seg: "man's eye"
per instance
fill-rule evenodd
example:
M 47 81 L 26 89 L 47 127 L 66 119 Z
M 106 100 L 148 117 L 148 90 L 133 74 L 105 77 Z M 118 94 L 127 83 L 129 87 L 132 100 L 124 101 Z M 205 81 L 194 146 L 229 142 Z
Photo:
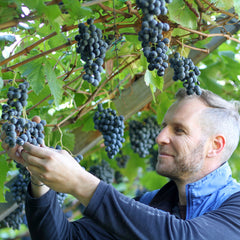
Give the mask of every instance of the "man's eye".
M 176 127 L 175 130 L 176 133 L 185 133 L 185 131 L 181 128 Z

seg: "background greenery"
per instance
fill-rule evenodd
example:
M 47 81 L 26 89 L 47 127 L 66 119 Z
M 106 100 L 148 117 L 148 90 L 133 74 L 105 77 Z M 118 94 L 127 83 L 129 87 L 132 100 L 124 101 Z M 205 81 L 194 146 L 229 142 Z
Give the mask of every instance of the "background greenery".
M 115 0 L 103 0 L 89 1 L 67 0 L 60 1 L 26 0 L 1 0 L 0 5 L 0 64 L 1 68 L 0 77 L 0 102 L 4 104 L 7 100 L 6 94 L 11 83 L 15 86 L 26 79 L 30 84 L 28 104 L 26 108 L 26 115 L 29 120 L 37 114 L 48 122 L 45 128 L 46 144 L 52 146 L 60 145 L 75 155 L 81 153 L 84 157 L 81 164 L 87 169 L 105 159 L 115 171 L 119 171 L 123 176 L 123 180 L 120 184 L 115 181 L 113 185 L 120 191 L 132 197 L 146 189 L 151 190 L 161 187 L 167 180 L 154 172 L 149 163 L 150 155 L 145 158 L 141 158 L 132 151 L 129 140 L 128 125 L 129 121 L 134 120 L 142 121 L 145 117 L 156 116 L 159 124 L 172 101 L 175 93 L 183 84 L 171 81 L 172 72 L 169 68 L 164 77 L 158 77 L 155 72 L 147 72 L 147 63 L 143 55 L 137 34 L 141 27 L 142 12 L 136 7 L 135 1 Z M 164 35 L 170 39 L 169 56 L 178 50 L 184 57 L 193 56 L 193 60 L 201 70 L 201 74 L 199 78 L 202 87 L 210 90 L 227 99 L 239 100 L 240 82 L 239 53 L 239 45 L 238 22 L 240 10 L 240 3 L 236 0 L 174 0 L 168 6 L 168 16 L 158 16 L 159 20 L 170 23 L 170 31 Z M 76 53 L 76 42 L 74 38 L 78 33 L 78 24 L 85 21 L 90 17 L 94 18 L 94 24 L 101 29 L 106 36 L 110 34 L 115 36 L 114 43 L 107 53 L 105 60 L 101 84 L 97 87 L 93 87 L 82 79 L 84 63 L 80 59 L 80 55 Z M 125 142 L 121 152 L 130 158 L 125 168 L 119 168 L 115 159 L 107 159 L 100 133 L 94 130 L 93 115 L 99 102 L 103 103 L 105 108 L 110 107 L 116 109 L 118 113 L 125 116 Z M 14 163 L 8 159 L 0 148 L 0 203 L 5 201 L 4 195 L 8 189 L 3 185 L 18 173 Z M 128 95 L 123 95 L 127 90 L 131 96 L 131 91 L 149 91 L 150 99 L 138 99 L 133 111 L 126 110 L 128 103 Z M 20 230 L 4 229 L 0 230 L 0 239 L 18 239 L 29 234 L 24 224 Z M 66 212 L 73 211 L 70 220 L 81 217 L 77 201 L 69 195 L 64 208 Z M 234 176 L 238 181 L 240 177 L 239 147 L 230 160 Z M 217 43 L 219 38 L 223 39 L 220 45 L 209 50 L 207 46 L 214 39 Z M 226 24 L 236 27 L 234 34 L 229 33 Z M 145 82 L 138 90 L 136 83 L 141 82 Z M 215 29 L 221 29 L 216 34 Z M 201 54 L 201 60 L 197 57 Z

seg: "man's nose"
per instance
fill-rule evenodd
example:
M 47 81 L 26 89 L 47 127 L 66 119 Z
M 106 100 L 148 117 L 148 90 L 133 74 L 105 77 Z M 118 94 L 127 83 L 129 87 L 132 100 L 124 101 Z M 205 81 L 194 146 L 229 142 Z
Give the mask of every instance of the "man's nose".
M 169 127 L 167 126 L 163 128 L 160 132 L 156 138 L 156 143 L 159 145 L 165 145 L 170 143 L 170 134 Z

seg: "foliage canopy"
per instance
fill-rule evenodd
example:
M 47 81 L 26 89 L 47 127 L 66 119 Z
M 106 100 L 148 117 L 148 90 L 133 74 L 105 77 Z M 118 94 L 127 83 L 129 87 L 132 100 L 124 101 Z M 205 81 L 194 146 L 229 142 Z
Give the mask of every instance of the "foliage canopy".
M 158 77 L 155 71 L 151 72 L 147 70 L 147 62 L 143 54 L 141 43 L 138 39 L 138 33 L 141 28 L 142 18 L 142 13 L 133 0 L 95 0 L 91 1 L 67 0 L 38 1 L 26 0 L 2 0 L 0 4 L 0 64 L 1 68 L 0 77 L 0 89 L 1 103 L 6 103 L 9 85 L 17 86 L 21 82 L 27 80 L 30 84 L 28 104 L 25 111 L 25 116 L 30 119 L 37 114 L 47 121 L 45 129 L 46 145 L 53 146 L 60 145 L 74 154 L 82 153 L 84 155 L 83 166 L 88 168 L 104 159 L 108 161 L 112 168 L 121 172 L 125 179 L 121 184 L 114 183 L 117 189 L 131 196 L 135 194 L 136 189 L 145 187 L 150 190 L 161 186 L 167 181 L 149 170 L 149 156 L 141 158 L 131 150 L 128 129 L 128 122 L 134 119 L 141 121 L 146 117 L 155 115 L 160 125 L 164 114 L 171 103 L 175 92 L 182 84 L 172 81 L 172 73 L 169 67 L 163 77 Z M 240 10 L 240 4 L 238 0 L 174 0 L 168 6 L 168 15 L 156 17 L 158 21 L 167 22 L 170 26 L 170 30 L 163 35 L 170 40 L 168 54 L 170 58 L 175 52 L 180 52 L 182 56 L 189 56 L 201 68 L 201 74 L 199 78 L 202 87 L 210 90 L 228 99 L 234 99 L 238 100 L 240 88 L 239 78 L 240 74 L 238 49 L 240 42 L 238 32 L 240 26 L 238 22 Z M 104 72 L 99 86 L 95 87 L 82 79 L 84 72 L 83 67 L 84 63 L 76 52 L 76 42 L 75 37 L 78 33 L 78 23 L 86 23 L 88 18 L 94 18 L 94 24 L 101 29 L 105 36 L 110 35 L 114 37 L 113 43 L 106 53 L 104 64 Z M 94 130 L 93 117 L 98 103 L 102 103 L 106 107 L 116 109 L 118 113 L 125 115 L 125 135 L 126 141 L 122 150 L 129 158 L 126 168 L 119 168 L 114 160 L 109 160 L 106 155 L 100 133 Z M 12 162 L 6 161 L 7 157 L 1 148 L 0 163 L 0 202 L 4 202 L 5 182 L 11 179 L 16 172 L 16 167 Z M 231 163 L 234 175 L 238 180 L 240 171 L 240 165 L 238 161 L 238 149 L 232 157 Z M 130 98 L 132 93 L 136 99 Z

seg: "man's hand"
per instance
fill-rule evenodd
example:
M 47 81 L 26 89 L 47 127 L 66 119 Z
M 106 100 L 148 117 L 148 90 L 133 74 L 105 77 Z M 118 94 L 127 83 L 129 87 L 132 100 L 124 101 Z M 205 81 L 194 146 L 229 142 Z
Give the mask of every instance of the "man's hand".
M 31 174 L 48 186 L 52 189 L 58 192 L 68 193 L 74 196 L 82 202 L 86 206 L 90 200 L 98 185 L 100 180 L 94 176 L 83 169 L 77 162 L 67 151 L 63 150 L 56 150 L 51 148 L 45 147 L 40 147 L 27 143 L 23 144 L 23 151 L 21 151 L 21 155 L 24 160 L 24 162 Z

